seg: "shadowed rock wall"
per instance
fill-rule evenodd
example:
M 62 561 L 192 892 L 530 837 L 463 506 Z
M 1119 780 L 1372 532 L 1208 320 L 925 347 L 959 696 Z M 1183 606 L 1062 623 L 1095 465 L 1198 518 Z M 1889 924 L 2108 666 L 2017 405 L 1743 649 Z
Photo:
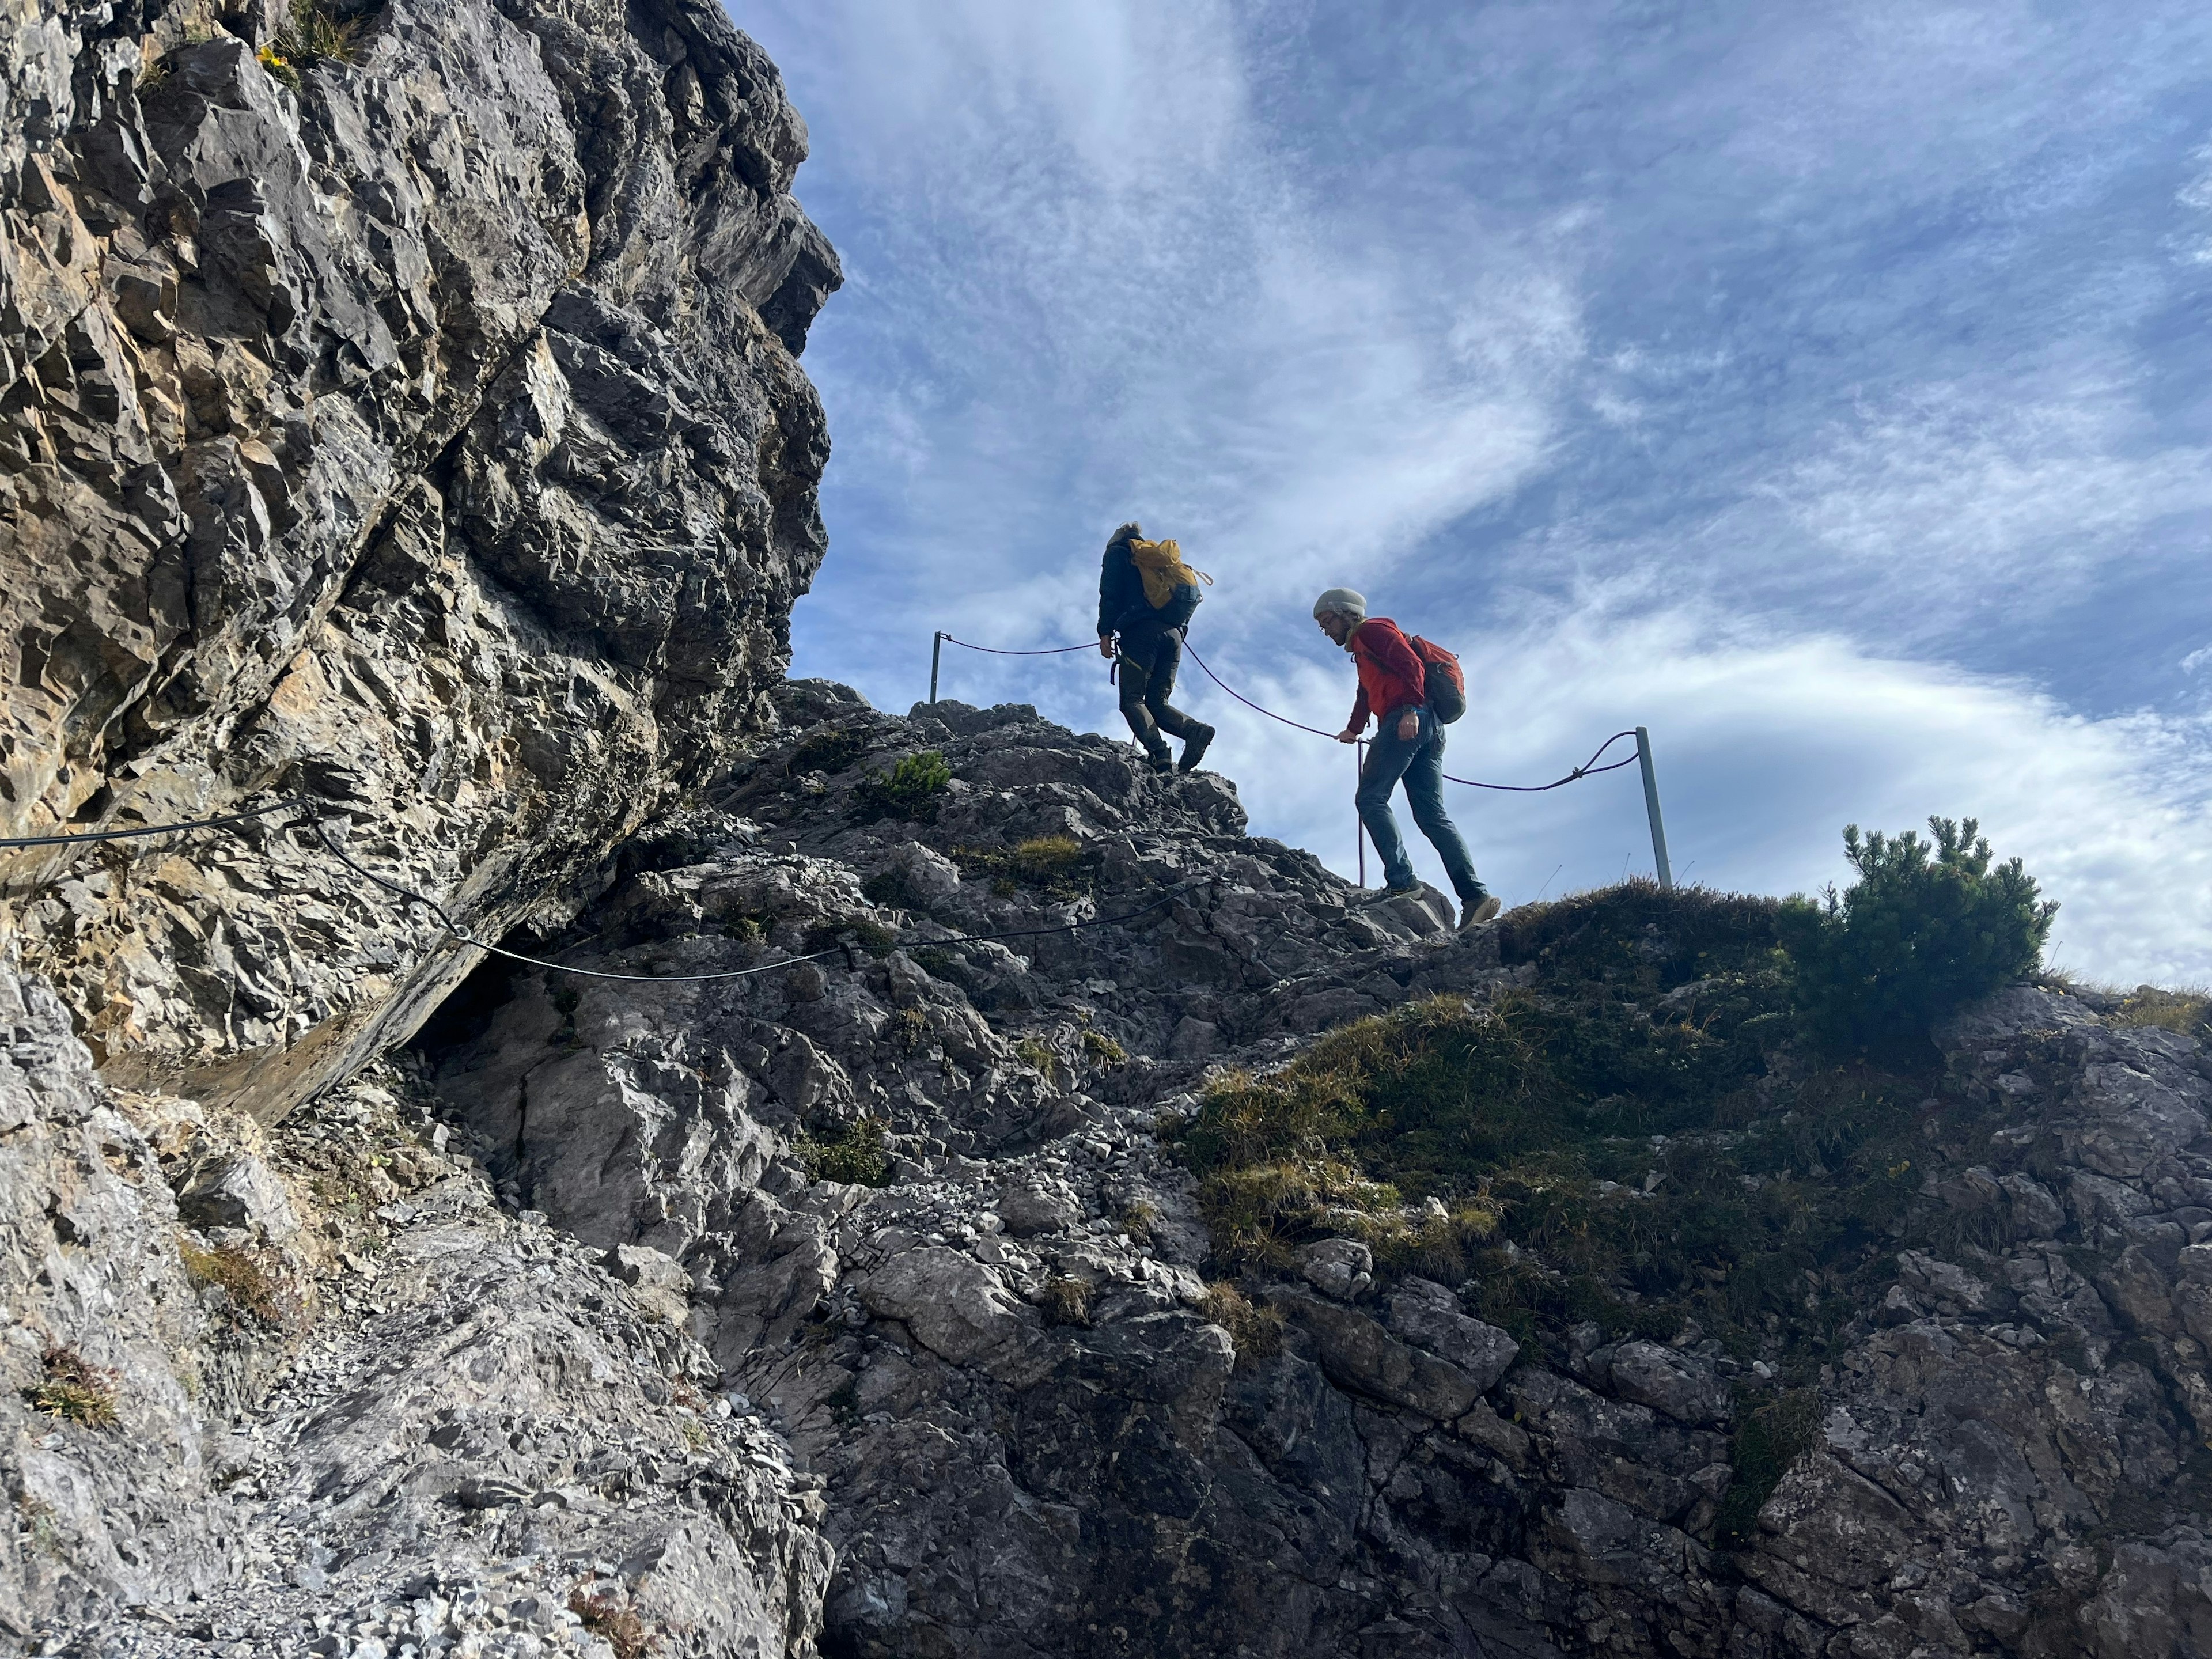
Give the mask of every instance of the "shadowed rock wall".
M 580 872 L 766 714 L 760 694 L 787 664 L 788 611 L 825 550 L 814 493 L 828 451 L 822 410 L 795 358 L 839 268 L 789 192 L 807 137 L 773 66 L 714 3 L 400 0 L 349 16 L 351 62 L 310 58 L 283 6 L 11 4 L 0 50 L 0 834 L 172 821 L 306 794 L 313 805 L 250 830 L 0 857 L 0 928 L 54 984 L 111 1080 L 185 1089 L 270 1119 L 410 1029 L 472 964 L 433 922 L 346 873 L 316 842 L 337 834 L 378 874 L 432 894 L 484 936 L 563 910 Z

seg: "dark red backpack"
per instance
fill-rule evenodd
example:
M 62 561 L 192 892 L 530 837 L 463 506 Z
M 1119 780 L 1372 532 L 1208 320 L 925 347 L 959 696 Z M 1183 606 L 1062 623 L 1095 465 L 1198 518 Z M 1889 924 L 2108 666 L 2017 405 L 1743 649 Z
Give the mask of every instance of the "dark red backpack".
M 1424 664 L 1425 702 L 1439 723 L 1454 723 L 1465 713 L 1467 706 L 1464 674 L 1458 659 L 1452 652 L 1419 635 L 1409 636 L 1408 643 Z

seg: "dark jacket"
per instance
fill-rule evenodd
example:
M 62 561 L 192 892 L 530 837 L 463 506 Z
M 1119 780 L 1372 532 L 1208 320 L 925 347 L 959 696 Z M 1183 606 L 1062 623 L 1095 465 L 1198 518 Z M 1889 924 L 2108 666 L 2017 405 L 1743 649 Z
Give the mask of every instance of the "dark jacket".
M 1142 535 L 1139 526 L 1124 526 L 1108 544 L 1101 563 L 1100 600 L 1097 632 L 1100 637 L 1134 630 L 1185 627 L 1194 614 L 1201 597 L 1196 584 L 1180 584 L 1166 607 L 1153 608 L 1146 595 L 1143 580 L 1128 549 L 1131 540 Z

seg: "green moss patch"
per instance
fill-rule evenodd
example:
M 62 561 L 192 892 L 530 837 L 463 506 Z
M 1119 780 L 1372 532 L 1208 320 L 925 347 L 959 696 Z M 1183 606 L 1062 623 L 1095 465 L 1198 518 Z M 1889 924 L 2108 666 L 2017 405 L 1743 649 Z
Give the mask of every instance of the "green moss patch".
M 1768 1356 L 1793 1383 L 1817 1373 L 1841 1323 L 1886 1285 L 1926 1152 L 1917 1108 L 1940 1081 L 1931 1072 L 1808 1061 L 1792 1006 L 1792 964 L 1779 949 L 1776 902 L 1637 883 L 1511 914 L 1502 931 L 1507 961 L 1533 966 L 1529 982 L 1484 1002 L 1436 997 L 1331 1032 L 1280 1072 L 1218 1079 L 1176 1135 L 1223 1266 L 1285 1265 L 1300 1243 L 1332 1234 L 1369 1241 L 1381 1270 L 1472 1281 L 1474 1310 L 1539 1347 L 1559 1349 L 1571 1327 L 1593 1321 L 1608 1334 L 1671 1338 L 1692 1320 L 1741 1358 Z

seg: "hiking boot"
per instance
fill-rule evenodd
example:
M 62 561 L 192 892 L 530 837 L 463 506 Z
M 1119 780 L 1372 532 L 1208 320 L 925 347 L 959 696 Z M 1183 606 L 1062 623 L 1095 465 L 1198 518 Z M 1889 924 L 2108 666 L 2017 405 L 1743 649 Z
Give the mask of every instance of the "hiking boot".
M 1471 927 L 1491 921 L 1499 914 L 1502 905 L 1498 896 L 1486 894 L 1479 898 L 1466 901 L 1459 929 L 1463 932 Z
M 1148 763 L 1150 770 L 1155 775 L 1163 776 L 1173 775 L 1176 764 L 1170 752 L 1164 747 L 1158 751 L 1148 751 Z
M 1377 904 L 1398 898 L 1419 896 L 1424 891 L 1424 885 L 1418 880 L 1404 885 L 1389 885 L 1365 893 L 1360 902 L 1365 904 Z
M 1186 774 L 1196 769 L 1216 734 L 1215 728 L 1209 726 L 1200 726 L 1194 734 L 1187 738 L 1178 767 L 1180 772 Z

